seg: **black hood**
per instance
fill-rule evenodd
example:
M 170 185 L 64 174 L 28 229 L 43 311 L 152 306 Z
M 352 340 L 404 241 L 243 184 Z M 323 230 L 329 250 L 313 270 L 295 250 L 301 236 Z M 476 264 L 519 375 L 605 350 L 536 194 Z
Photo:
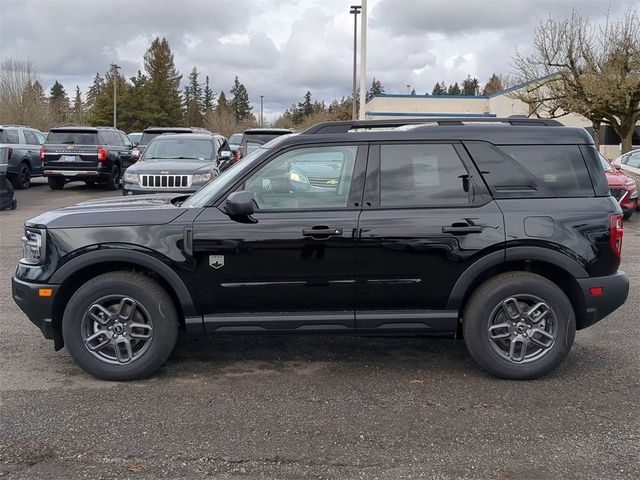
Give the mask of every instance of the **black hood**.
M 155 194 L 151 195 L 116 197 L 87 201 L 71 206 L 46 212 L 25 222 L 26 227 L 43 228 L 62 228 L 108 226 L 143 225 L 163 224 L 168 223 L 184 213 L 185 209 L 178 207 L 171 201 L 180 197 L 187 197 L 183 194 Z

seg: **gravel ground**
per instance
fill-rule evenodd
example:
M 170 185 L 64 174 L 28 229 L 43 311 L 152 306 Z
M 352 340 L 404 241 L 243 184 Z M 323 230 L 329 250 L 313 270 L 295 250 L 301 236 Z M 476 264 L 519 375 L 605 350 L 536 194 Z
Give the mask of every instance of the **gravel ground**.
M 74 365 L 65 350 L 56 352 L 11 300 L 10 278 L 20 255 L 18 245 L 23 221 L 45 210 L 115 193 L 73 184 L 60 191 L 51 191 L 41 179 L 32 189 L 17 192 L 18 210 L 0 214 L 0 478 L 82 478 L 359 479 L 636 479 L 640 474 L 640 371 L 639 282 L 640 214 L 625 225 L 623 268 L 631 275 L 631 295 L 625 306 L 600 323 L 577 334 L 575 345 L 562 369 L 539 381 L 516 382 L 497 380 L 478 369 L 460 341 L 401 338 L 311 337 L 228 337 L 193 339 L 182 338 L 166 366 L 150 380 L 128 383 L 97 381 Z

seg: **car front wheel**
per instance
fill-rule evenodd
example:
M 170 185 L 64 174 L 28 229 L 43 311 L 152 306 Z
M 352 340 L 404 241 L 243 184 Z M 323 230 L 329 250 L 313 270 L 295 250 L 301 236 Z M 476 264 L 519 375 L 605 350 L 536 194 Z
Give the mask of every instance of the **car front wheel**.
M 481 367 L 499 377 L 509 379 L 533 379 L 543 376 L 558 367 L 568 354 L 574 341 L 576 328 L 575 317 L 571 303 L 561 289 L 551 281 L 539 275 L 527 272 L 512 272 L 499 275 L 487 281 L 476 290 L 467 304 L 463 321 L 463 334 L 468 350 Z
M 141 274 L 121 271 L 99 275 L 87 282 L 71 297 L 64 312 L 62 330 L 65 344 L 71 356 L 78 365 L 93 376 L 108 380 L 131 380 L 147 377 L 161 367 L 172 351 L 176 342 L 178 330 L 178 318 L 175 306 L 167 292 L 153 280 Z

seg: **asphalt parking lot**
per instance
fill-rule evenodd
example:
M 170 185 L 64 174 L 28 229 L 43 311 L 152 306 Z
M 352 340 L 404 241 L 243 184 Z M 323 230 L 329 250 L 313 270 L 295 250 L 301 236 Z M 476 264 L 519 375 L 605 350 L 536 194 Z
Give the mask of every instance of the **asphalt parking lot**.
M 159 373 L 146 381 L 118 383 L 95 380 L 74 365 L 65 350 L 56 352 L 11 300 L 10 278 L 18 261 L 22 222 L 40 212 L 91 198 L 115 194 L 76 183 L 54 193 L 40 178 L 31 189 L 17 192 L 18 210 L 0 212 L 0 478 L 82 478 L 395 479 L 636 479 L 640 473 L 640 331 L 638 316 L 640 301 L 640 213 L 625 225 L 623 268 L 631 277 L 631 294 L 625 306 L 594 327 L 578 332 L 573 350 L 562 368 L 542 380 L 526 382 L 501 381 L 482 372 L 473 362 L 460 341 L 405 338 L 303 337 L 223 337 L 199 339 L 181 338 L 173 355 Z

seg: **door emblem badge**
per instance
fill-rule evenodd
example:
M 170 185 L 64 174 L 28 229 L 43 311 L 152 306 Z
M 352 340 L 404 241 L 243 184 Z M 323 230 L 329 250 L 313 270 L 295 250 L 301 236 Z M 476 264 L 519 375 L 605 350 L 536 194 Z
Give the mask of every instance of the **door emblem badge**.
M 213 268 L 215 269 L 219 269 L 223 267 L 225 263 L 224 255 L 209 255 L 209 265 Z

